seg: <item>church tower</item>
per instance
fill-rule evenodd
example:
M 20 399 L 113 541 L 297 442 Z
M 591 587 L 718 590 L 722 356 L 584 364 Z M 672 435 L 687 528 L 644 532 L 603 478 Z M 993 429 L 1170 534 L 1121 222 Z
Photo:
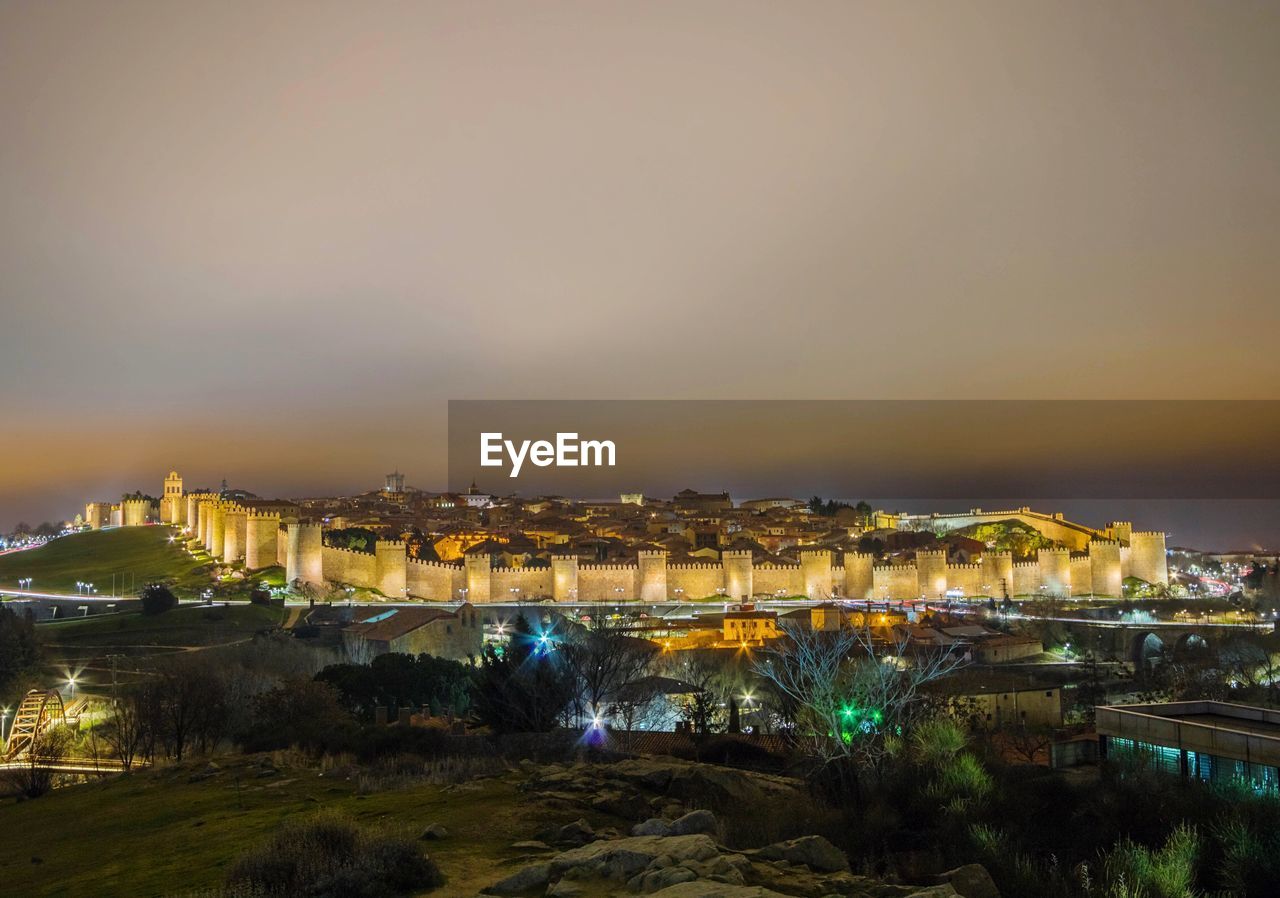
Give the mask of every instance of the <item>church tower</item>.
M 160 505 L 160 518 L 162 522 L 172 524 L 180 524 L 184 523 L 186 508 L 183 498 L 183 481 L 180 475 L 175 471 L 170 471 L 164 481 L 163 490 Z

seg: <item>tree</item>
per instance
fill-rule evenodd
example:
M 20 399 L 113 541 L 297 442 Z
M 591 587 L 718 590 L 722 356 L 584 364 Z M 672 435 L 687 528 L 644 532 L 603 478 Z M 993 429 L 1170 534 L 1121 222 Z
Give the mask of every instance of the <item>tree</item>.
M 898 632 L 878 652 L 869 633 L 854 629 L 825 632 L 787 625 L 786 637 L 771 654 L 756 658 L 752 668 L 780 695 L 793 717 L 796 739 L 812 758 L 824 763 L 847 761 L 862 770 L 877 770 L 896 743 L 915 723 L 927 716 L 929 705 L 921 687 L 955 670 L 962 660 L 944 651 L 930 650 L 912 651 L 906 631 Z
M 322 750 L 352 726 L 351 716 L 340 704 L 337 691 L 327 683 L 298 678 L 253 697 L 250 727 L 239 738 L 247 751 L 264 751 L 294 746 L 313 751 Z
M 595 719 L 605 712 L 608 701 L 617 698 L 625 689 L 649 676 L 657 647 L 653 642 L 631 636 L 624 621 L 597 615 L 590 626 L 576 629 L 558 650 L 574 681 L 574 707 L 580 723 L 586 718 Z
M 396 705 L 427 706 L 434 715 L 445 712 L 463 714 L 471 707 L 472 670 L 462 663 L 425 654 L 414 655 L 390 653 L 375 657 L 370 663 L 360 664 L 349 663 L 330 665 L 317 673 L 315 679 L 332 685 L 337 691 L 343 706 L 361 718 L 372 719 L 375 707 L 381 705 Z
M 58 774 L 49 765 L 66 758 L 74 736 L 66 726 L 48 726 L 35 735 L 27 753 L 16 766 L 9 768 L 6 778 L 13 789 L 26 798 L 36 798 L 50 792 Z
M 726 722 L 720 699 L 725 692 L 726 676 L 729 660 L 725 655 L 714 650 L 695 650 L 680 653 L 680 658 L 672 669 L 672 674 L 693 688 L 681 699 L 681 714 L 696 736 L 707 736 L 722 729 Z
M 130 770 L 136 760 L 147 758 L 147 747 L 151 736 L 149 729 L 151 716 L 147 712 L 142 689 L 131 689 L 113 704 L 103 736 L 126 772 Z
M 475 711 L 480 720 L 498 733 L 521 732 L 546 732 L 554 727 L 573 698 L 575 691 L 574 679 L 550 633 L 536 633 L 521 614 L 514 623 L 513 633 L 508 643 L 500 649 L 491 645 L 486 647 L 475 675 Z
M 178 601 L 176 597 L 168 587 L 160 583 L 150 583 L 145 586 L 140 595 L 142 612 L 147 615 L 157 615 L 171 610 L 177 607 Z
M 23 676 L 38 670 L 42 656 L 42 650 L 37 636 L 33 617 L 29 610 L 20 615 L 9 608 L 0 608 L 0 695 L 7 695 Z
M 182 659 L 161 663 L 156 669 L 156 683 L 159 689 L 160 734 L 169 755 L 180 762 L 189 747 L 197 746 L 205 752 L 225 735 L 227 716 L 226 696 L 222 681 L 209 666 L 201 662 Z

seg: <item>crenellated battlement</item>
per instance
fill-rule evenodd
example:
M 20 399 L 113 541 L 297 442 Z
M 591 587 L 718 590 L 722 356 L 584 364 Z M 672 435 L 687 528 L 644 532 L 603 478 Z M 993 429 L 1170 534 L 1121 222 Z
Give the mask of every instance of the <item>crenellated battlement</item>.
M 369 558 L 375 557 L 376 553 L 363 550 L 357 550 L 345 547 L 338 547 L 325 544 L 322 548 L 327 552 L 331 552 L 364 557 Z
M 411 566 L 415 566 L 437 570 L 445 570 L 451 572 L 461 572 L 464 568 L 460 565 L 451 563 L 432 560 L 425 560 L 407 556 L 406 563 Z

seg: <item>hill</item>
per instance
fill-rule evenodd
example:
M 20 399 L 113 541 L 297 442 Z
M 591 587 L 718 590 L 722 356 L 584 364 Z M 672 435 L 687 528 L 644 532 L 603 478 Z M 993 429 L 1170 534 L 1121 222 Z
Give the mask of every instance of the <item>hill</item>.
M 91 582 L 101 595 L 111 595 L 113 579 L 118 591 L 123 587 L 133 590 L 156 580 L 170 581 L 180 595 L 192 595 L 209 585 L 208 560 L 202 561 L 188 553 L 182 540 L 170 540 L 175 532 L 169 527 L 147 526 L 83 532 L 55 539 L 41 547 L 0 556 L 0 587 L 18 588 L 20 579 L 32 578 L 32 589 L 74 593 L 78 582 Z
M 1051 548 L 1055 545 L 1053 541 L 1036 529 L 1026 524 L 1016 521 L 974 524 L 948 532 L 952 534 L 977 540 L 996 551 L 1009 552 L 1017 559 L 1025 559 L 1033 556 L 1041 549 Z

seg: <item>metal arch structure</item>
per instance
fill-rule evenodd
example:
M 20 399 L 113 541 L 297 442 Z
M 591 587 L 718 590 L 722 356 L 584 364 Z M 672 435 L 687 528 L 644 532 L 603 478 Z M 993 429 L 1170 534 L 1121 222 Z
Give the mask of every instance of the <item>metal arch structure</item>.
M 42 734 L 52 726 L 65 724 L 67 719 L 61 695 L 55 690 L 32 690 L 27 693 L 16 711 L 3 756 L 5 760 L 11 761 L 26 755 Z

